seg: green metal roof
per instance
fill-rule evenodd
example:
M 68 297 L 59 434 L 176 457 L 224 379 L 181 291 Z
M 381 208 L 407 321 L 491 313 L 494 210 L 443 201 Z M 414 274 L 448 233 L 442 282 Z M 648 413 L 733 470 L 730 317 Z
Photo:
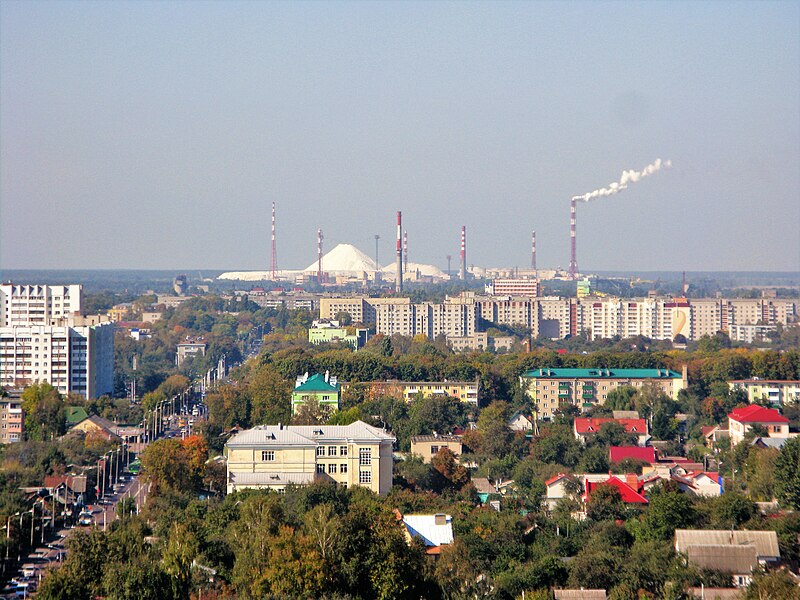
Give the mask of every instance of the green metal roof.
M 618 378 L 641 379 L 655 379 L 682 378 L 682 374 L 665 369 L 607 369 L 593 368 L 589 369 L 581 368 L 543 368 L 525 371 L 522 376 L 528 378 L 552 378 L 575 379 L 587 378 L 608 379 Z
M 84 408 L 80 406 L 67 406 L 66 409 L 66 421 L 68 425 L 75 425 L 79 423 L 88 418 L 88 415 Z
M 320 374 L 316 374 L 309 377 L 306 382 L 294 388 L 294 392 L 301 392 L 305 391 L 314 392 L 320 392 L 329 391 L 338 392 L 339 388 L 338 384 L 334 386 L 325 381 L 324 375 Z

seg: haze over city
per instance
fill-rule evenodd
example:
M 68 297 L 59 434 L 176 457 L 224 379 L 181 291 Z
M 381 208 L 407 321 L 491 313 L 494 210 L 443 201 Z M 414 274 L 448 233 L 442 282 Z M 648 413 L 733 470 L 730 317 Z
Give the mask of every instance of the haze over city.
M 279 268 L 302 268 L 315 260 L 317 228 L 324 230 L 326 251 L 342 241 L 373 254 L 375 233 L 381 236 L 380 263 L 392 262 L 395 212 L 402 209 L 411 260 L 445 266 L 447 255 L 458 256 L 461 225 L 467 225 L 469 263 L 486 266 L 529 265 L 531 230 L 536 230 L 539 267 L 568 267 L 570 199 L 619 181 L 624 170 L 641 170 L 659 158 L 672 164 L 610 196 L 601 195 L 577 206 L 578 260 L 582 270 L 800 270 L 800 5 L 794 2 L 726 3 L 476 3 L 5 2 L 0 5 L 0 268 L 268 269 L 270 257 L 270 207 L 277 203 Z

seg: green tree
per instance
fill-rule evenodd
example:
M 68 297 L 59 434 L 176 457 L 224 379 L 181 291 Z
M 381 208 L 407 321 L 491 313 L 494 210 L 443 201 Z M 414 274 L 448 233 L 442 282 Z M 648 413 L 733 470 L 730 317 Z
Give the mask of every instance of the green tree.
M 144 476 L 153 486 L 154 494 L 171 490 L 182 491 L 192 489 L 195 478 L 190 465 L 190 457 L 183 445 L 179 441 L 172 439 L 164 439 L 152 443 L 147 446 L 141 457 Z
M 621 519 L 624 518 L 626 510 L 625 505 L 618 490 L 614 487 L 610 485 L 598 485 L 591 494 L 586 504 L 586 510 L 587 518 L 594 521 L 601 521 Z
M 780 455 L 776 458 L 774 471 L 776 495 L 784 506 L 800 511 L 800 437 L 795 437 L 788 440 L 781 450 Z
M 688 528 L 696 524 L 697 516 L 692 501 L 684 494 L 677 491 L 668 490 L 661 486 L 657 486 L 651 494 L 649 506 L 641 520 L 640 525 L 632 528 L 637 539 L 646 540 L 667 541 L 673 538 L 675 528 Z
M 248 388 L 251 401 L 251 420 L 254 425 L 288 423 L 291 417 L 291 386 L 270 363 L 260 366 L 251 381 Z
M 756 573 L 743 595 L 743 600 L 800 600 L 800 589 L 788 573 L 783 570 L 774 570 L 768 572 L 760 571 Z
M 29 439 L 40 440 L 50 440 L 63 434 L 65 430 L 66 407 L 58 390 L 46 382 L 29 385 L 22 393 L 21 397 L 23 410 L 25 415 L 25 428 Z
M 191 580 L 192 563 L 198 552 L 198 540 L 185 524 L 174 523 L 171 528 L 169 538 L 162 559 L 164 570 L 170 577 L 173 597 L 179 600 L 187 600 L 189 596 Z
M 752 500 L 733 490 L 730 490 L 715 499 L 712 510 L 712 518 L 715 526 L 724 529 L 728 529 L 737 527 L 754 517 L 757 511 L 756 506 Z
M 504 457 L 511 449 L 514 435 L 508 424 L 510 413 L 510 407 L 506 402 L 495 401 L 481 410 L 477 423 L 477 427 L 482 436 L 482 450 L 484 454 L 495 457 Z

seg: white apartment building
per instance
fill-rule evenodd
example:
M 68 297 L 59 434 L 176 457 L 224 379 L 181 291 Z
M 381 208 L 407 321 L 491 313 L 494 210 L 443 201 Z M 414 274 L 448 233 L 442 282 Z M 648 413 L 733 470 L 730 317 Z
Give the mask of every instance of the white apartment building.
M 2 325 L 0 329 L 0 386 L 11 388 L 20 388 L 38 382 L 47 382 L 64 394 L 75 393 L 91 398 L 113 393 L 114 327 L 105 317 L 80 317 L 81 286 L 11 285 L 0 285 L 0 305 L 2 309 Z
M 0 327 L 8 327 L 18 325 L 48 325 L 54 320 L 81 314 L 82 287 L 78 285 L 57 286 L 1 284 L 0 289 Z
M 540 294 L 540 284 L 538 279 L 510 278 L 499 278 L 491 281 L 485 285 L 485 290 L 487 294 L 495 296 L 517 296 L 538 297 Z

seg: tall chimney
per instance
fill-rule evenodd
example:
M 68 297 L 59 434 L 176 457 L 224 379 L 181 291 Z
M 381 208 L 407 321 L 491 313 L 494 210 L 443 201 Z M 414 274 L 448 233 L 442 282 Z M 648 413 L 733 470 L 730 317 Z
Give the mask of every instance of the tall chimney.
M 572 279 L 576 278 L 578 273 L 578 269 L 576 257 L 576 198 L 571 198 L 570 215 L 570 232 L 571 254 L 568 273 Z
M 406 273 L 408 269 L 408 241 L 407 230 L 403 232 L 403 272 Z
M 531 266 L 534 273 L 534 277 L 536 274 L 537 267 L 536 260 L 536 234 L 535 229 L 532 233 L 532 261 Z
M 397 226 L 396 249 L 396 292 L 402 292 L 403 286 L 403 270 L 402 265 L 403 261 L 402 252 L 402 215 L 401 211 L 397 211 Z
M 318 266 L 317 279 L 318 283 L 322 284 L 323 280 L 322 259 L 322 252 L 323 234 L 321 229 L 318 229 Z
M 460 258 L 461 262 L 460 279 L 463 281 L 465 281 L 467 277 L 466 248 L 466 230 L 465 226 L 462 226 L 461 235 L 461 243 Z
M 273 281 L 276 280 L 277 267 L 276 254 L 276 225 L 275 204 L 273 201 L 272 206 L 272 220 L 271 243 L 271 277 Z

